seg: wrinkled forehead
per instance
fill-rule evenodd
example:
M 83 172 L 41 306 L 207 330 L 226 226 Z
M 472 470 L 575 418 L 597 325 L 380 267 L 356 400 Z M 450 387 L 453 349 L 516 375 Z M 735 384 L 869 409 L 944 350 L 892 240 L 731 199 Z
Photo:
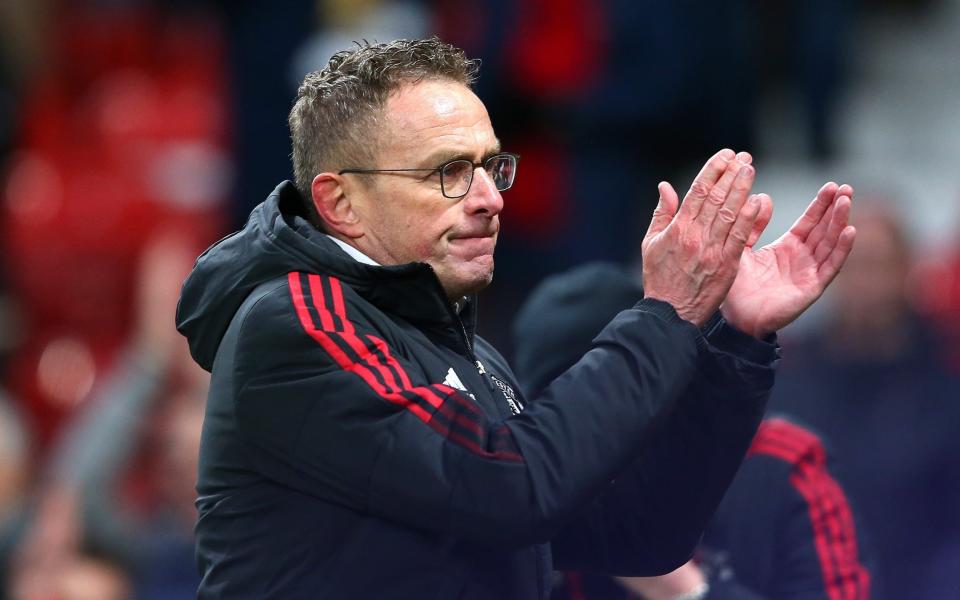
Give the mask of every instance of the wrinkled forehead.
M 404 160 L 417 162 L 427 157 L 448 151 L 453 155 L 474 156 L 477 160 L 498 145 L 487 111 L 480 99 L 465 85 L 455 82 L 439 80 L 426 80 L 418 83 L 405 86 L 390 96 L 385 106 L 383 114 L 382 143 L 378 153 L 385 160 Z

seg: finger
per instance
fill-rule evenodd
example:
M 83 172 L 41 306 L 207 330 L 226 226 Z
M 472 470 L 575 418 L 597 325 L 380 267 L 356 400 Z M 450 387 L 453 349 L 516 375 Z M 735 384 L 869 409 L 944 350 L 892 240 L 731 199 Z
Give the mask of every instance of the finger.
M 842 232 L 835 247 L 829 255 L 818 268 L 818 274 L 822 287 L 826 288 L 832 281 L 840 271 L 851 251 L 856 237 L 856 231 L 855 227 L 847 225 Z
M 845 196 L 840 196 L 835 203 L 832 216 L 829 225 L 823 238 L 815 247 L 813 255 L 817 265 L 821 264 L 830 254 L 838 242 L 841 234 L 848 225 L 851 206 L 851 202 L 849 198 Z
M 732 168 L 728 169 L 708 196 L 697 219 L 705 228 L 709 228 L 713 237 L 722 242 L 728 234 L 747 198 L 752 187 L 755 176 L 755 169 L 750 165 L 744 165 L 736 161 L 731 161 Z
M 725 172 L 730 161 L 736 157 L 731 149 L 723 149 L 710 158 L 698 174 L 685 197 L 679 212 L 680 217 L 687 220 L 691 220 L 696 217 L 709 192 L 723 173 Z
M 805 211 L 803 215 L 796 221 L 789 231 L 805 242 L 810 234 L 821 221 L 837 195 L 837 184 L 833 182 L 828 182 L 821 187 L 816 196 Z
M 743 164 L 752 164 L 752 155 L 748 152 L 742 151 L 736 154 L 736 159 Z
M 649 226 L 645 238 L 649 238 L 658 234 L 666 228 L 672 221 L 677 211 L 679 200 L 678 195 L 670 183 L 663 181 L 658 185 L 659 199 Z
M 761 202 L 757 196 L 751 196 L 739 214 L 724 243 L 723 252 L 725 258 L 729 260 L 739 260 L 742 254 L 758 216 Z
M 773 202 L 771 197 L 764 193 L 755 195 L 760 203 L 759 212 L 750 235 L 746 244 L 747 247 L 753 247 L 759 240 L 771 220 L 773 212 Z
M 833 214 L 837 203 L 833 200 L 829 205 L 826 211 L 812 231 L 810 231 L 804 243 L 812 252 L 819 244 L 825 235 L 830 222 L 832 221 Z

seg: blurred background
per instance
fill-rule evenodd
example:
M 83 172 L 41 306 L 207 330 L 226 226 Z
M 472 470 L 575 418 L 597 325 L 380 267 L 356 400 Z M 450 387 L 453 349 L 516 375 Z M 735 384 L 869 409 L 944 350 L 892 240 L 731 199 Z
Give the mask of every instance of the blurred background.
M 768 232 L 783 233 L 826 180 L 854 184 L 859 244 L 826 301 L 781 336 L 786 353 L 772 408 L 791 413 L 823 433 L 844 471 L 844 483 L 871 539 L 876 598 L 960 597 L 960 435 L 960 229 L 960 0 L 654 1 L 644 0 L 297 0 L 174 1 L 116 0 L 5 0 L 0 10 L 0 599 L 192 598 L 198 581 L 193 559 L 194 483 L 206 381 L 172 324 L 180 284 L 202 249 L 241 224 L 250 210 L 291 173 L 286 117 L 300 79 L 353 41 L 438 35 L 484 61 L 477 92 L 487 105 L 505 149 L 523 155 L 517 185 L 507 193 L 495 283 L 481 299 L 481 333 L 510 356 L 510 321 L 528 291 L 545 276 L 590 260 L 633 262 L 657 196 L 656 183 L 666 178 L 683 191 L 703 161 L 722 146 L 751 151 L 759 171 L 755 190 L 772 194 L 777 208 Z

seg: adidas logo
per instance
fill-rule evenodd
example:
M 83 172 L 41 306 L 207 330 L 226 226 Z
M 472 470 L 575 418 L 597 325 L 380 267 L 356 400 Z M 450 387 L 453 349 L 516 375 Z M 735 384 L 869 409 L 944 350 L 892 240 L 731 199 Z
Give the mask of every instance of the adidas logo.
M 458 376 L 452 367 L 448 371 L 445 380 L 444 379 L 443 384 L 459 390 L 466 392 L 466 388 L 460 380 Z

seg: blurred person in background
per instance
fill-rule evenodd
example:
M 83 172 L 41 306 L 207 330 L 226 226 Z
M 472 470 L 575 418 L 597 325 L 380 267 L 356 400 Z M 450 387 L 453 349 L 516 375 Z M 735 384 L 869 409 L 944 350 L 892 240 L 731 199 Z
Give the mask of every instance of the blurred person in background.
M 54 565 L 30 565 L 17 571 L 9 592 L 9 600 L 138 600 L 139 596 L 134 596 L 128 570 L 121 559 L 94 551 L 82 550 L 65 557 Z
M 870 578 L 862 559 L 862 536 L 844 492 L 833 477 L 822 441 L 805 428 L 781 418 L 766 418 L 708 527 L 693 560 L 668 575 L 652 578 L 615 578 L 596 572 L 566 572 L 554 594 L 556 600 L 623 600 L 634 597 L 649 600 L 669 600 L 686 597 L 706 582 L 709 591 L 702 597 L 711 600 L 864 600 L 870 596 Z M 515 367 L 526 395 L 533 398 L 589 350 L 593 339 L 618 313 L 633 306 L 644 297 L 639 267 L 627 268 L 608 263 L 591 263 L 545 279 L 531 294 L 514 321 Z M 675 429 L 666 423 L 648 441 L 644 456 L 655 456 L 667 463 L 685 451 L 680 441 L 663 437 Z M 661 482 L 654 480 L 645 482 L 650 489 L 657 489 Z M 682 406 L 670 418 L 683 419 Z M 684 473 L 670 473 L 669 477 L 685 477 Z
M 875 579 L 879 598 L 955 598 L 960 592 L 955 576 L 960 569 L 956 549 L 960 536 L 960 440 L 955 431 L 960 418 L 960 380 L 947 369 L 940 333 L 910 307 L 912 250 L 897 212 L 879 204 L 863 206 L 857 217 L 858 245 L 835 284 L 823 325 L 804 337 L 784 344 L 794 359 L 784 365 L 774 391 L 772 407 L 806 421 L 830 439 L 842 466 L 840 480 L 856 499 L 876 553 Z M 943 564 L 948 556 L 953 564 Z
M 921 313 L 932 322 L 945 338 L 945 349 L 948 356 L 949 366 L 954 373 L 960 375 L 960 235 L 957 241 L 943 249 L 940 253 L 924 256 L 918 265 L 913 276 L 913 281 L 918 284 L 916 300 Z M 960 233 L 960 222 L 956 229 Z
M 431 16 L 426 2 L 421 0 L 318 0 L 316 4 L 320 26 L 303 44 L 298 50 L 292 61 L 292 88 L 296 90 L 305 75 L 322 67 L 337 52 L 355 47 L 357 40 L 366 40 L 370 42 L 423 38 L 431 33 Z
M 36 586 L 61 585 L 48 574 L 66 572 L 77 589 L 92 577 L 123 573 L 124 589 L 135 590 L 137 599 L 179 598 L 194 595 L 198 583 L 193 550 L 193 530 L 196 520 L 194 485 L 207 377 L 191 360 L 171 325 L 180 284 L 192 264 L 196 249 L 189 236 L 169 231 L 158 234 L 146 244 L 137 279 L 136 325 L 131 342 L 79 415 L 70 422 L 52 452 L 35 501 L 36 507 L 17 553 L 15 568 L 24 600 L 39 597 Z M 105 571 L 89 561 L 99 555 L 123 557 L 123 563 Z
M 0 185 L 0 270 L 19 309 L 17 323 L 20 332 L 17 351 L 11 354 L 3 380 L 32 434 L 34 458 L 42 460 L 75 413 L 81 412 L 92 391 L 111 372 L 128 344 L 134 325 L 137 263 L 154 233 L 165 228 L 177 229 L 206 245 L 218 237 L 231 170 L 225 151 L 228 138 L 225 99 L 223 44 L 219 26 L 204 12 L 140 1 L 75 3 L 65 2 L 37 3 L 49 8 L 39 34 L 44 60 L 20 81 L 12 151 L 2 169 Z
M 315 31 L 324 27 L 317 0 L 286 0 L 281 7 L 273 0 L 207 0 L 206 4 L 215 6 L 225 33 L 226 58 L 224 67 L 229 90 L 228 124 L 231 137 L 231 159 L 235 169 L 232 187 L 230 191 L 228 229 L 241 226 L 252 208 L 263 199 L 258 191 L 275 183 L 276 173 L 289 171 L 289 134 L 284 122 L 296 85 L 291 76 L 296 54 Z
M 0 168 L 4 163 L 7 155 L 12 149 L 20 113 L 19 98 L 38 71 L 44 67 L 48 56 L 48 41 L 46 37 L 53 7 L 51 0 L 9 0 L 0 4 Z
M 29 436 L 17 411 L 0 389 L 0 599 L 7 599 L 6 592 L 8 588 L 8 571 L 15 547 L 21 538 L 26 521 L 28 492 L 28 486 L 31 475 Z

